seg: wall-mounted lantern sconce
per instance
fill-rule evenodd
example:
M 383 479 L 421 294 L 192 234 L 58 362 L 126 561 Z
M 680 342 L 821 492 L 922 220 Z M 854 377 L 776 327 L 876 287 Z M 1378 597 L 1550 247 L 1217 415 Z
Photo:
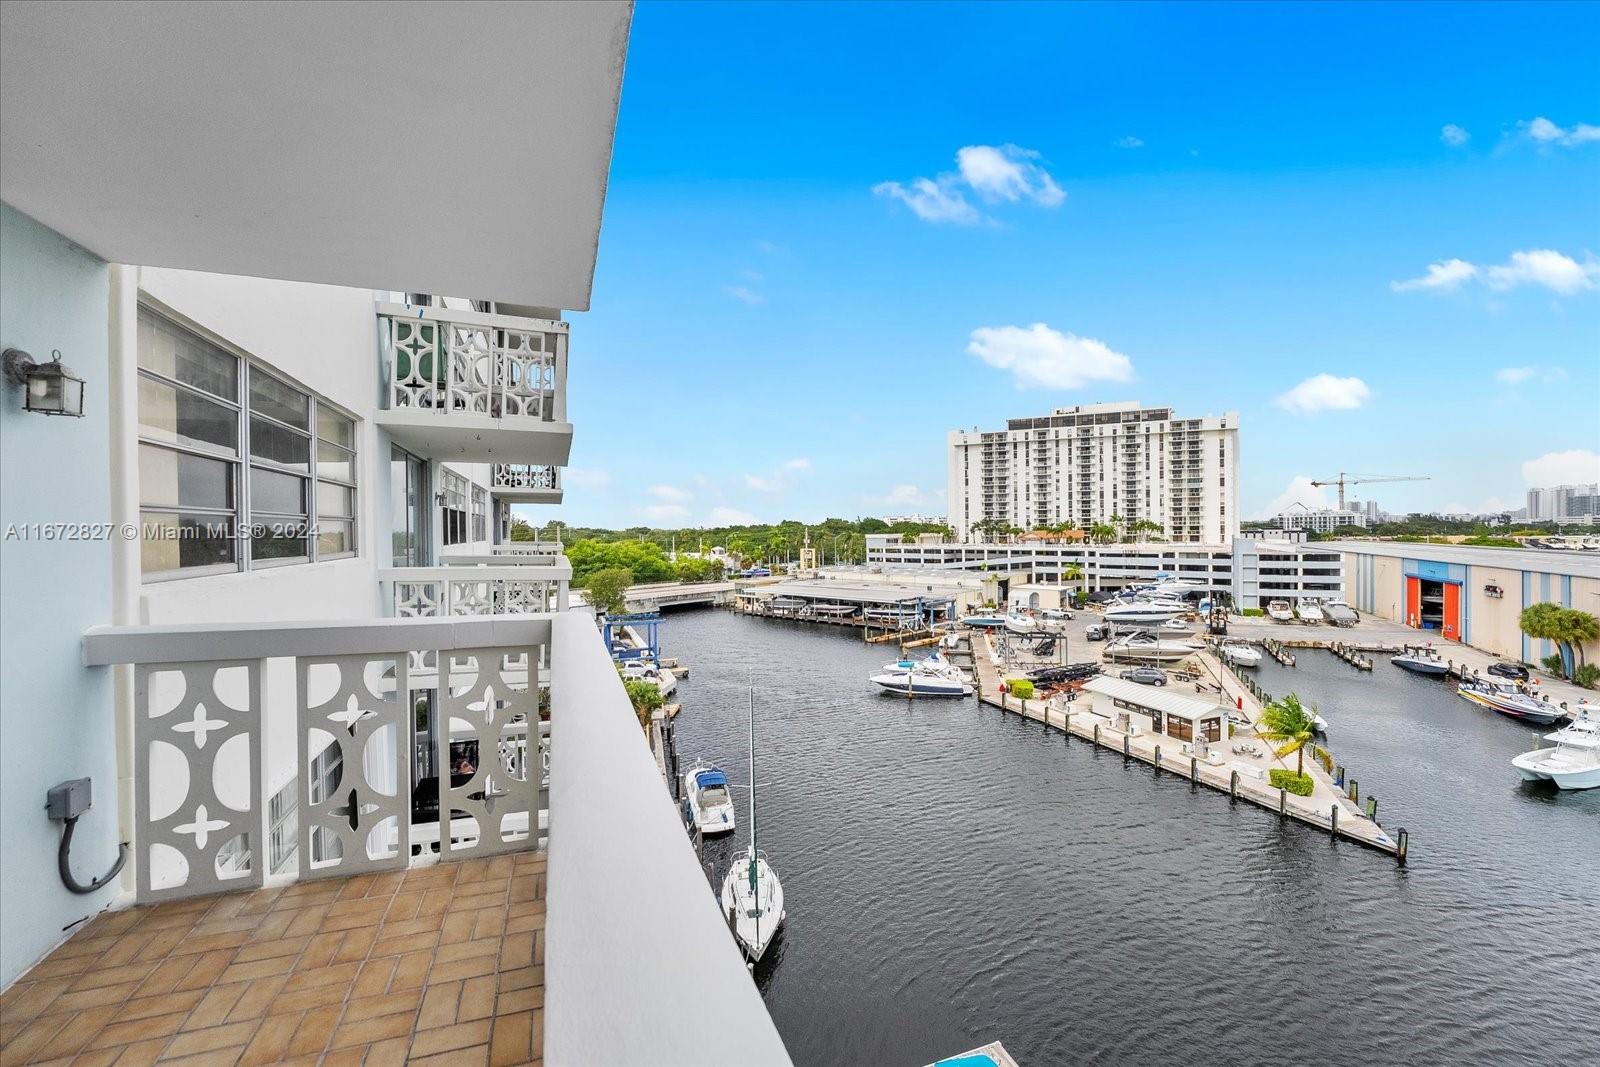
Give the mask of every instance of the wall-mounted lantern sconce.
M 51 415 L 84 416 L 84 380 L 73 375 L 62 364 L 59 350 L 53 350 L 53 361 L 41 364 L 36 362 L 30 354 L 19 349 L 6 349 L 3 354 L 3 368 L 6 379 L 12 383 L 25 387 L 24 408 L 28 411 Z

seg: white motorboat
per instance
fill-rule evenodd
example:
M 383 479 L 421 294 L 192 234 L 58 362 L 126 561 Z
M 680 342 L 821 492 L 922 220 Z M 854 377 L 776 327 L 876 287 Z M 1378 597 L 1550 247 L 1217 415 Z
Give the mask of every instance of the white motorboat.
M 811 605 L 811 614 L 816 617 L 822 618 L 841 619 L 851 617 L 859 613 L 859 609 L 856 605 L 840 604 L 828 604 L 818 603 Z
M 698 766 L 684 775 L 684 803 L 686 819 L 704 835 L 728 833 L 735 829 L 735 815 L 726 775 L 716 767 Z
M 1161 637 L 1148 633 L 1136 633 L 1114 638 L 1107 646 L 1105 652 L 1107 658 L 1116 661 L 1135 661 L 1157 663 L 1171 663 L 1180 661 L 1198 651 L 1200 646 L 1192 640 Z
M 1222 645 L 1219 651 L 1221 656 L 1228 662 L 1237 667 L 1254 667 L 1259 666 L 1262 660 L 1262 654 L 1260 650 L 1250 645 L 1239 642 L 1229 642 Z
M 1316 624 L 1325 621 L 1325 617 L 1319 602 L 1314 598 L 1303 598 L 1299 601 L 1298 610 L 1298 617 L 1304 622 Z
M 1104 612 L 1104 619 L 1108 624 L 1117 625 L 1139 624 L 1150 625 L 1163 623 L 1186 613 L 1188 609 L 1182 602 L 1167 600 L 1134 600 L 1108 603 Z
M 1269 601 L 1266 609 L 1268 616 L 1279 622 L 1293 621 L 1295 617 L 1294 613 L 1288 602 L 1280 599 Z
M 1431 648 L 1411 649 L 1391 657 L 1390 663 L 1402 669 L 1419 674 L 1438 676 L 1446 674 L 1449 668 L 1446 662 L 1440 657 L 1439 653 Z
M 1513 682 L 1485 679 L 1463 681 L 1458 687 L 1458 695 L 1474 703 L 1505 715 L 1543 726 L 1552 724 L 1565 716 L 1566 712 L 1556 705 L 1536 698 L 1519 690 Z
M 993 629 L 1005 626 L 1006 622 L 1006 616 L 998 613 L 976 613 L 961 617 L 959 621 L 961 625 L 972 628 L 987 629 Z
M 923 669 L 921 664 L 914 665 L 911 670 L 900 670 L 897 663 L 896 669 L 871 676 L 869 680 L 885 691 L 903 696 L 962 697 L 973 695 L 973 686 L 957 674 L 940 669 Z
M 1013 634 L 1024 636 L 1033 634 L 1039 630 L 1039 625 L 1038 621 L 1028 616 L 1016 613 L 1011 613 L 1006 616 L 1004 627 L 1006 631 Z
M 1539 749 L 1514 757 L 1512 762 L 1526 781 L 1551 781 L 1561 789 L 1574 790 L 1600 787 L 1600 706 L 1580 701 L 1575 710 L 1576 718 L 1570 725 L 1545 736 L 1546 741 L 1555 742 L 1553 747 Z
M 1193 626 L 1179 618 L 1172 618 L 1161 624 L 1158 628 L 1158 632 L 1165 634 L 1189 634 L 1193 632 Z
M 777 874 L 758 847 L 758 835 L 753 686 L 750 695 L 750 818 L 751 840 L 744 853 L 731 867 L 724 879 L 720 897 L 723 913 L 730 923 L 736 940 L 753 963 L 760 961 L 775 937 L 786 917 L 782 885 Z

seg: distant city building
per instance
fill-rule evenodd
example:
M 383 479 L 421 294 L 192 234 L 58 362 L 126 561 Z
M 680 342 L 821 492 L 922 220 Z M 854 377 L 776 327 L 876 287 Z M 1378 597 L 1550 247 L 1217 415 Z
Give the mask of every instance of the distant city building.
M 1527 496 L 1527 520 L 1532 521 L 1586 520 L 1600 514 L 1600 484 L 1559 485 L 1552 487 L 1529 489 Z
M 1341 527 L 1366 527 L 1368 523 L 1366 511 L 1349 508 L 1344 510 L 1334 509 L 1310 509 L 1299 504 L 1277 515 L 1278 526 L 1283 530 L 1304 530 L 1319 533 L 1327 533 Z
M 1004 431 L 952 431 L 948 446 L 948 497 L 958 541 L 968 541 L 982 535 L 981 523 L 999 523 L 1026 529 L 1067 523 L 1081 528 L 1114 523 L 1137 538 L 1184 542 L 1228 542 L 1238 533 L 1238 413 L 1179 420 L 1168 407 L 1144 408 L 1134 401 L 1058 408 L 1044 417 L 1010 419 Z
M 910 514 L 911 515 L 888 516 L 881 520 L 892 525 L 899 524 L 946 525 L 946 517 L 942 515 L 932 515 Z

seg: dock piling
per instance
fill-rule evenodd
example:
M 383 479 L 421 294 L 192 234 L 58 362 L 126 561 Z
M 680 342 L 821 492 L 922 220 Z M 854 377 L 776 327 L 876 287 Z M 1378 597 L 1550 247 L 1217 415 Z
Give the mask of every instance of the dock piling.
M 1378 804 L 1376 797 L 1369 795 L 1366 802 L 1366 813 L 1368 818 L 1377 823 L 1376 815 Z
M 1096 723 L 1093 727 L 1093 740 L 1097 747 L 1100 743 L 1100 724 Z
M 1154 760 L 1153 764 L 1155 772 L 1158 776 L 1161 769 L 1162 753 L 1161 746 L 1157 744 L 1154 750 Z
M 1190 772 L 1191 784 L 1192 790 L 1198 783 L 1198 758 L 1191 755 L 1190 764 Z
M 1409 835 L 1405 827 L 1397 828 L 1396 840 L 1397 844 L 1395 853 L 1398 864 L 1402 866 L 1406 865 L 1409 843 Z
M 1236 801 L 1238 796 L 1239 774 L 1237 770 L 1233 770 L 1230 774 L 1229 792 L 1231 801 Z
M 1281 818 L 1287 816 L 1287 792 L 1285 788 L 1279 787 L 1279 813 Z
M 1340 810 L 1339 804 L 1335 803 L 1330 806 L 1330 831 L 1332 839 L 1337 840 L 1339 830 L 1338 826 Z

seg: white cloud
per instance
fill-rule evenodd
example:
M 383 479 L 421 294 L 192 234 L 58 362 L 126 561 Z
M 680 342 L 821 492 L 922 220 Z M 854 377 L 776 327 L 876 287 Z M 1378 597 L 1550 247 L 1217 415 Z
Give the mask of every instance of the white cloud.
M 1470 140 L 1470 133 L 1460 126 L 1453 124 L 1447 124 L 1441 128 L 1440 140 L 1450 147 L 1462 147 Z
M 1130 135 L 1122 138 L 1115 142 L 1116 147 L 1127 149 L 1136 149 L 1144 146 L 1144 142 L 1139 137 Z
M 933 178 L 919 177 L 906 184 L 896 181 L 880 182 L 872 188 L 875 195 L 902 202 L 918 217 L 929 222 L 969 225 L 984 221 L 984 217 L 966 196 L 970 192 L 989 203 L 1014 203 L 1023 201 L 1050 208 L 1060 206 L 1067 194 L 1038 161 L 1039 152 L 1008 144 L 999 146 L 969 145 L 957 150 L 957 173 L 942 173 Z
M 757 517 L 749 512 L 726 506 L 719 506 L 712 509 L 709 515 L 709 526 L 730 526 L 753 525 L 758 522 Z
M 612 483 L 612 477 L 609 471 L 602 469 L 589 469 L 571 467 L 561 470 L 561 484 L 566 488 L 591 489 L 601 489 L 609 487 Z
M 659 504 L 645 506 L 642 510 L 644 515 L 653 523 L 662 524 L 676 523 L 687 519 L 689 514 L 688 508 L 680 504 Z
M 980 221 L 981 215 L 966 199 L 953 177 L 945 176 L 936 181 L 925 178 L 913 179 L 909 188 L 898 182 L 886 181 L 873 187 L 873 192 L 877 195 L 901 201 L 924 221 L 965 225 Z
M 766 303 L 766 296 L 745 286 L 725 286 L 724 291 L 727 295 L 748 305 L 757 306 Z
M 1492 289 L 1504 290 L 1527 284 L 1537 284 L 1566 296 L 1596 286 L 1595 276 L 1600 275 L 1600 262 L 1591 259 L 1583 265 L 1563 254 L 1552 250 L 1515 251 L 1506 264 L 1488 268 L 1486 278 Z
M 742 479 L 747 488 L 760 492 L 771 493 L 776 492 L 782 487 L 778 478 L 749 474 L 745 474 Z
M 863 499 L 870 506 L 897 511 L 914 510 L 933 506 L 935 502 L 934 495 L 925 492 L 918 486 L 911 484 L 902 484 L 894 486 L 881 496 L 868 496 Z
M 1290 482 L 1287 487 L 1256 515 L 1256 519 L 1269 519 L 1285 511 L 1298 504 L 1313 510 L 1328 507 L 1329 500 L 1326 488 L 1312 485 L 1309 476 L 1297 475 Z
M 1536 380 L 1546 385 L 1566 379 L 1566 371 L 1561 367 L 1519 366 L 1502 368 L 1495 373 L 1495 380 L 1502 384 L 1515 387 Z
M 967 352 L 992 366 L 1010 371 L 1018 388 L 1034 387 L 1072 389 L 1097 381 L 1127 382 L 1133 379 L 1133 367 L 1128 357 L 1111 349 L 1101 341 L 1058 331 L 1041 322 L 1027 327 L 1011 326 L 983 327 L 972 330 Z
M 1035 162 L 1040 157 L 1038 152 L 1007 144 L 998 147 L 981 145 L 962 147 L 957 154 L 957 162 L 963 179 L 981 196 L 990 201 L 1030 201 L 1046 207 L 1057 207 L 1065 198 L 1065 193 L 1046 170 Z
M 1600 454 L 1588 449 L 1574 449 L 1560 452 L 1552 452 L 1524 462 L 1521 466 L 1521 474 L 1529 487 L 1546 487 L 1565 484 L 1587 484 L 1600 482 Z
M 1538 285 L 1562 295 L 1569 295 L 1596 288 L 1600 273 L 1600 262 L 1591 255 L 1582 263 L 1562 253 L 1548 249 L 1514 251 L 1505 263 L 1483 267 L 1455 258 L 1432 263 L 1425 276 L 1391 283 L 1391 289 L 1397 292 L 1422 290 L 1438 292 L 1454 291 L 1469 280 L 1480 280 L 1493 290 L 1504 291 L 1526 285 Z
M 778 493 L 788 488 L 794 477 L 811 471 L 811 461 L 805 457 L 796 457 L 785 462 L 776 473 L 767 475 L 748 473 L 742 475 L 742 481 L 747 488 L 764 493 Z
M 692 493 L 679 487 L 667 485 L 653 485 L 647 491 L 658 499 L 666 502 L 679 504 L 686 503 L 693 499 Z
M 1370 388 L 1358 377 L 1337 377 L 1324 373 L 1308 378 L 1277 398 L 1275 402 L 1287 410 L 1308 414 L 1326 410 L 1350 410 L 1360 408 L 1370 398 Z
M 1397 293 L 1417 290 L 1452 291 L 1478 274 L 1478 268 L 1469 262 L 1456 258 L 1430 263 L 1425 276 L 1407 280 L 1391 282 L 1391 289 Z
M 809 471 L 812 467 L 811 461 L 805 457 L 796 457 L 785 462 L 782 468 L 786 471 L 796 472 Z
M 1542 145 L 1557 145 L 1565 147 L 1573 147 L 1587 142 L 1600 141 L 1600 126 L 1580 122 L 1569 128 L 1564 128 L 1542 116 L 1519 124 L 1526 132 L 1529 138 Z
M 783 246 L 777 243 L 766 239 L 756 241 L 756 247 L 765 254 L 772 255 L 781 254 L 784 250 Z

